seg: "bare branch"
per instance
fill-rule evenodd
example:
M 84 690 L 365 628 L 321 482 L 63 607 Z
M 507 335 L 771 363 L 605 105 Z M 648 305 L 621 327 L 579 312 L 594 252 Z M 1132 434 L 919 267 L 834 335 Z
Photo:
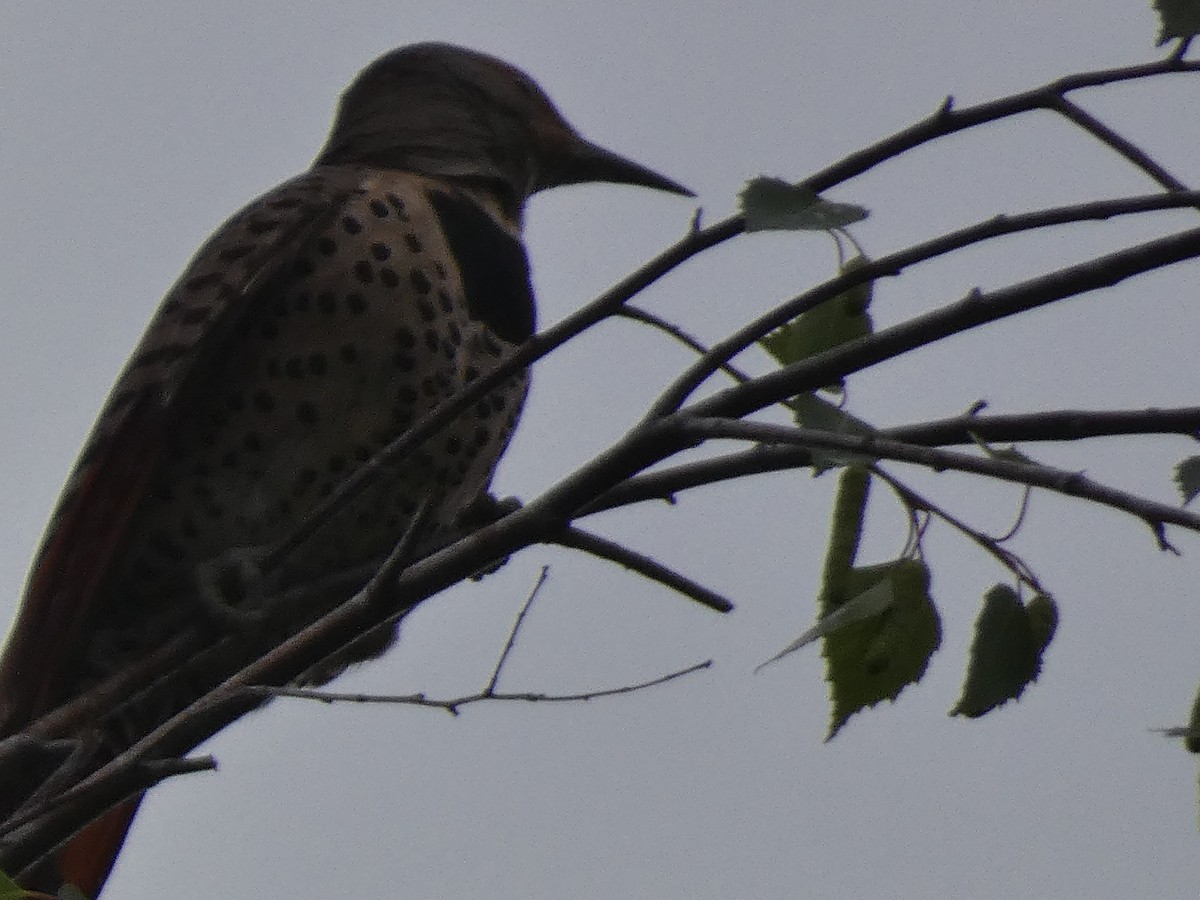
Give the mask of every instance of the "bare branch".
M 871 472 L 885 482 L 910 509 L 919 509 L 943 521 L 962 534 L 994 558 L 1020 581 L 1026 583 L 1036 591 L 1044 592 L 1033 570 L 1017 555 L 1001 546 L 1001 540 L 988 535 L 970 525 L 965 521 L 893 477 L 880 466 L 871 466 Z M 1023 513 L 1030 488 L 1025 487 L 1021 508 Z
M 501 653 L 483 693 L 489 695 L 493 694 L 504 666 L 508 659 L 515 645 L 516 638 L 533 603 L 547 579 L 549 572 L 549 566 L 543 566 L 535 583 L 531 589 L 514 622 Z
M 1175 192 L 1183 192 L 1188 190 L 1187 186 L 1172 175 L 1140 148 L 1092 115 L 1065 97 L 1060 95 L 1053 99 L 1051 108 L 1085 131 L 1091 134 L 1144 172 L 1167 190 Z
M 264 696 L 303 699 L 326 703 L 348 702 L 353 703 L 375 703 L 417 706 L 444 710 L 456 716 L 463 706 L 486 701 L 569 702 L 585 701 L 635 692 L 663 684 L 711 667 L 713 663 L 711 659 L 648 680 L 619 687 L 572 694 L 552 694 L 536 692 L 498 692 L 490 690 L 443 700 L 431 699 L 424 694 L 390 695 L 333 692 L 307 689 L 268 687 L 257 688 Z
M 1062 410 L 1018 415 L 988 416 L 964 415 L 942 420 L 880 430 L 880 435 L 909 444 L 928 446 L 975 444 L 972 435 L 991 441 L 1060 441 L 1128 434 L 1180 434 L 1193 436 L 1200 428 L 1200 407 L 1115 411 Z M 814 464 L 812 452 L 805 447 L 760 445 L 750 449 L 663 468 L 625 480 L 582 508 L 580 516 L 651 500 L 669 500 L 684 491 L 742 477 L 806 468 Z
M 1056 98 L 1078 90 L 1153 77 L 1169 73 L 1200 71 L 1200 62 L 1170 57 L 1159 61 L 1126 67 L 1082 73 L 1064 77 L 1028 91 L 968 107 L 954 108 L 952 97 L 948 98 L 933 115 L 857 152 L 848 155 L 832 165 L 804 180 L 803 185 L 819 193 L 861 174 L 888 160 L 925 143 L 983 124 L 1050 107 Z
M 936 446 L 973 443 L 973 435 L 986 441 L 1064 441 L 1132 434 L 1176 434 L 1197 437 L 1200 433 L 1200 406 L 1168 409 L 1118 410 L 1059 410 L 1011 415 L 978 416 L 969 414 L 930 422 L 899 426 L 881 430 L 889 437 L 909 443 Z
M 702 356 L 710 352 L 709 348 L 679 326 L 662 317 L 641 308 L 628 304 L 620 311 L 619 316 L 644 323 L 665 333 Z M 749 381 L 751 377 L 727 361 L 719 366 L 719 370 L 724 372 L 737 382 Z
M 703 416 L 742 416 L 801 393 L 815 390 L 840 378 L 957 333 L 1061 300 L 1115 285 L 1130 277 L 1200 256 L 1200 227 L 1126 248 L 985 294 L 976 290 L 960 300 L 897 325 L 844 344 L 741 385 L 729 387 L 691 406 L 691 412 Z M 809 292 L 806 296 L 817 303 L 846 288 L 854 276 L 878 277 L 881 261 L 866 264 Z M 680 390 L 691 391 L 692 373 L 681 379 L 654 405 L 660 412 L 682 397 Z M 720 345 L 721 353 L 736 350 L 731 345 L 756 340 L 764 318 Z M 701 374 L 712 366 L 710 361 L 692 374 Z
M 1189 207 L 1200 204 L 1200 191 L 1174 195 L 1157 194 L 1053 208 L 1017 215 L 995 217 L 872 260 L 819 284 L 751 321 L 715 345 L 673 382 L 648 411 L 647 418 L 656 418 L 678 409 L 692 392 L 727 361 L 776 328 L 845 291 L 880 278 L 898 276 L 906 267 L 991 239 L 1028 230 L 1158 210 Z M 1123 278 L 1200 255 L 1200 250 L 1187 248 L 1198 239 L 1196 229 L 1136 246 L 988 294 L 988 300 L 994 302 L 995 296 L 1022 290 L 1047 291 L 1055 279 L 1075 279 L 1082 284 L 1068 293 L 1045 297 L 1006 313 L 996 313 L 994 319 L 1095 288 L 1110 286 Z M 813 389 L 880 360 L 869 358 L 803 390 Z M 956 326 L 946 334 L 991 320 L 986 318 Z M 844 346 L 855 346 L 889 332 L 880 332 Z M 937 333 L 923 343 L 928 343 L 946 335 Z M 984 299 L 972 293 L 967 300 Z M 912 322 L 928 321 L 920 317 Z
M 86 778 L 44 804 L 35 816 L 26 816 L 24 824 L 6 832 L 0 840 L 0 854 L 5 858 L 4 871 L 17 873 L 19 879 L 25 870 L 59 842 L 46 836 L 69 836 L 83 823 L 90 821 L 123 801 L 133 798 L 169 778 L 179 775 L 216 769 L 216 761 L 211 755 L 192 759 L 143 759 L 124 767 L 107 779 Z
M 576 527 L 571 527 L 553 539 L 554 543 L 614 562 L 718 612 L 730 612 L 735 606 L 730 600 L 693 580 L 672 570 L 655 560 L 608 539 Z
M 1166 522 L 1195 531 L 1200 531 L 1200 516 L 1177 507 L 1159 503 L 1094 482 L 1081 473 L 1001 459 L 979 457 L 960 452 L 910 445 L 873 435 L 855 436 L 804 428 L 720 418 L 694 418 L 684 417 L 682 426 L 699 438 L 729 438 L 791 444 L 817 449 L 838 451 L 847 454 L 915 463 L 938 471 L 949 470 L 967 472 L 1046 489 L 1069 496 L 1078 497 L 1134 515 L 1154 529 L 1162 546 L 1161 527 Z

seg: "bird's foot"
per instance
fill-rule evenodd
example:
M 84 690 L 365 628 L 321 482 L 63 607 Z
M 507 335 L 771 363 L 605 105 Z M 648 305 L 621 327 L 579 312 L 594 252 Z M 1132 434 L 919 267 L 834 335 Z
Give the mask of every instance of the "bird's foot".
M 498 498 L 490 493 L 482 493 L 464 507 L 457 519 L 456 524 L 466 532 L 474 531 L 489 525 L 518 510 L 523 506 L 517 497 Z
M 471 534 L 496 522 L 521 508 L 522 504 L 516 497 L 497 498 L 490 493 L 482 493 L 462 510 L 455 522 L 456 529 L 463 535 Z M 479 581 L 503 567 L 508 561 L 509 557 L 505 556 L 470 576 L 472 581 Z

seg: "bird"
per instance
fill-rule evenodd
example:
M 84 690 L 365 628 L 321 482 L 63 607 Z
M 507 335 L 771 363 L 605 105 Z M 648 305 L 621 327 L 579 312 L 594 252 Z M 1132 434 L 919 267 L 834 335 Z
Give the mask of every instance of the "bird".
M 683 185 L 580 136 L 530 76 L 494 56 L 445 43 L 420 43 L 390 51 L 365 67 L 341 95 L 330 133 L 310 168 L 256 198 L 217 229 L 170 288 L 119 376 L 69 476 L 30 569 L 18 614 L 0 660 L 0 737 L 15 735 L 146 657 L 209 614 L 204 602 L 179 601 L 226 579 L 243 553 L 284 539 L 348 477 L 425 413 L 499 364 L 536 331 L 536 310 L 522 235 L 524 205 L 537 191 L 587 182 L 626 184 L 692 197 Z M 515 375 L 381 475 L 317 529 L 285 566 L 287 583 L 300 584 L 385 557 L 424 506 L 433 531 L 450 529 L 488 490 L 493 471 L 512 434 L 527 391 L 528 372 Z M 100 894 L 141 798 L 109 811 L 23 875 L 22 886 L 51 893 L 69 883 L 91 899 Z M 234 589 L 219 597 L 231 613 L 253 613 L 255 591 Z M 390 633 L 357 650 L 353 658 L 377 655 L 392 640 Z

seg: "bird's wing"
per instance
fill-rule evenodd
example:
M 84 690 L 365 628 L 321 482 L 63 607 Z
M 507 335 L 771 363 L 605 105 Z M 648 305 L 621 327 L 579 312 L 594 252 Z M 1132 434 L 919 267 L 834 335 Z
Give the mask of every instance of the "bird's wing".
M 298 263 L 305 242 L 333 218 L 360 183 L 353 170 L 322 167 L 296 177 L 250 203 L 230 219 L 205 243 L 167 294 L 114 387 L 88 439 L 47 528 L 27 582 L 23 601 L 0 661 L 0 736 L 19 732 L 70 694 L 72 676 L 85 649 L 89 616 L 106 571 L 121 546 L 126 529 L 140 502 L 179 409 L 178 395 L 240 326 L 245 313 L 273 280 Z M 116 809 L 78 835 L 58 859 L 72 868 L 62 876 L 85 891 L 98 890 L 112 865 L 137 801 Z

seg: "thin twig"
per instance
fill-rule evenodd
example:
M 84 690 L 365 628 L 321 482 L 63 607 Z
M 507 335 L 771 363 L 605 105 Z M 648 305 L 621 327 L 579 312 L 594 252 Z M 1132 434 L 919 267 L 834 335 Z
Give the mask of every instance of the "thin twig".
M 982 475 L 1019 484 L 1045 488 L 1055 492 L 1084 499 L 1135 515 L 1153 529 L 1162 549 L 1170 549 L 1162 534 L 1162 524 L 1169 523 L 1200 532 L 1200 515 L 1094 482 L 1083 474 L 1042 465 L 969 455 L 965 453 L 910 445 L 873 435 L 859 436 L 735 419 L 694 417 L 689 415 L 679 419 L 680 427 L 698 438 L 727 438 L 793 444 L 813 449 L 838 451 L 847 455 L 890 459 L 918 464 L 937 471 L 952 470 Z
M 1101 412 L 1070 410 L 999 416 L 964 416 L 880 430 L 880 435 L 909 444 L 923 446 L 974 445 L 973 435 L 992 441 L 1052 442 L 1130 434 L 1173 434 L 1194 435 L 1200 428 L 1200 406 L 1174 409 Z M 585 506 L 578 514 L 587 515 L 647 501 L 668 500 L 687 490 L 754 475 L 786 471 L 813 466 L 813 452 L 800 446 L 763 446 L 663 468 L 626 479 Z
M 1186 61 L 1169 57 L 1154 62 L 1066 76 L 1027 91 L 968 107 L 954 108 L 952 98 L 947 98 L 932 115 L 842 159 L 804 180 L 803 186 L 819 193 L 870 170 L 881 163 L 923 144 L 978 126 L 1047 107 L 1055 98 L 1078 90 L 1153 77 L 1165 74 L 1200 71 L 1200 61 Z
M 1169 191 L 1183 192 L 1188 190 L 1188 186 L 1173 176 L 1144 151 L 1126 138 L 1085 110 L 1063 96 L 1059 96 L 1051 103 L 1051 108 L 1085 131 L 1097 138 Z
M 408 705 L 441 709 L 455 715 L 465 706 L 486 701 L 569 702 L 585 701 L 639 691 L 660 685 L 711 667 L 714 663 L 710 659 L 649 680 L 619 687 L 571 694 L 553 694 L 537 692 L 498 692 L 487 690 L 454 698 L 440 700 L 430 698 L 423 693 L 395 695 L 335 692 L 297 688 L 263 686 L 256 688 L 263 696 L 296 698 L 324 703 L 348 702 L 352 703 Z
M 200 756 L 183 757 L 159 760 L 149 760 L 143 764 L 149 776 L 155 777 L 160 781 L 179 775 L 192 774 L 207 771 L 216 771 L 218 767 L 216 758 L 210 754 Z
M 993 557 L 1020 581 L 1028 584 L 1037 592 L 1043 591 L 1033 571 L 1019 556 L 1000 545 L 999 541 L 971 526 L 965 521 L 898 480 L 880 466 L 872 466 L 871 471 L 888 485 L 909 509 L 919 509 L 945 522 Z
M 677 377 L 653 404 L 644 419 L 658 418 L 678 409 L 695 390 L 723 364 L 773 330 L 845 291 L 884 277 L 895 277 L 908 267 L 984 241 L 1029 230 L 1159 210 L 1190 207 L 1200 203 L 1200 191 L 1180 194 L 1157 194 L 1057 207 L 1011 216 L 997 216 L 874 259 L 844 271 L 763 314 L 714 345 L 708 352 Z M 1112 266 L 1119 261 L 1132 274 L 1161 267 L 1197 255 L 1187 249 L 1197 238 L 1196 230 L 1149 242 L 993 293 L 1009 293 L 1027 285 L 1040 285 L 1047 279 L 1072 273 L 1084 275 L 1103 266 Z M 849 368 L 833 377 L 812 385 L 812 390 L 854 370 Z M 1110 280 L 1098 280 L 1093 287 L 1107 287 L 1119 280 L 1110 276 Z M 1173 247 L 1174 253 L 1160 259 L 1154 255 Z M 1138 265 L 1138 254 L 1146 255 L 1145 265 Z M 870 335 L 852 343 L 873 340 Z
M 680 573 L 674 571 L 648 556 L 588 531 L 572 526 L 554 538 L 553 542 L 565 547 L 582 551 L 594 556 L 614 562 L 718 612 L 730 612 L 734 607 L 732 601 Z
M 644 323 L 662 331 L 702 356 L 710 351 L 708 347 L 679 326 L 658 315 L 628 303 L 620 312 L 619 316 Z M 749 380 L 750 376 L 743 372 L 731 363 L 725 362 L 718 368 L 740 383 Z
M 400 539 L 355 599 L 368 607 L 374 606 L 382 594 L 390 592 L 392 579 L 411 562 L 418 539 L 435 507 L 435 494 L 429 491 L 422 500 L 406 525 Z
M 1165 237 L 1144 242 L 990 292 L 972 291 L 962 299 L 873 334 L 846 343 L 742 384 L 728 387 L 694 404 L 689 411 L 701 416 L 743 416 L 793 396 L 815 390 L 838 379 L 958 333 L 1062 300 L 1116 285 L 1127 278 L 1200 256 L 1200 228 L 1193 228 Z M 694 375 L 703 375 L 716 362 L 715 358 L 677 381 L 655 405 L 660 411 L 693 390 Z M 874 263 L 868 263 L 809 292 L 807 298 L 818 303 L 836 293 L 835 283 L 851 276 L 884 274 Z M 721 345 L 721 353 L 737 350 L 742 341 L 757 339 L 763 318 Z
M 529 592 L 510 630 L 503 648 L 484 691 L 488 695 L 493 694 L 504 666 L 514 648 L 517 636 L 532 605 L 548 577 L 550 567 L 544 564 L 535 583 Z
M 1018 533 L 1026 518 L 1031 504 L 1032 494 L 1032 488 L 1026 486 L 1022 493 L 1020 504 L 1012 525 L 1003 533 L 993 537 L 997 544 L 1002 544 L 1013 539 Z

